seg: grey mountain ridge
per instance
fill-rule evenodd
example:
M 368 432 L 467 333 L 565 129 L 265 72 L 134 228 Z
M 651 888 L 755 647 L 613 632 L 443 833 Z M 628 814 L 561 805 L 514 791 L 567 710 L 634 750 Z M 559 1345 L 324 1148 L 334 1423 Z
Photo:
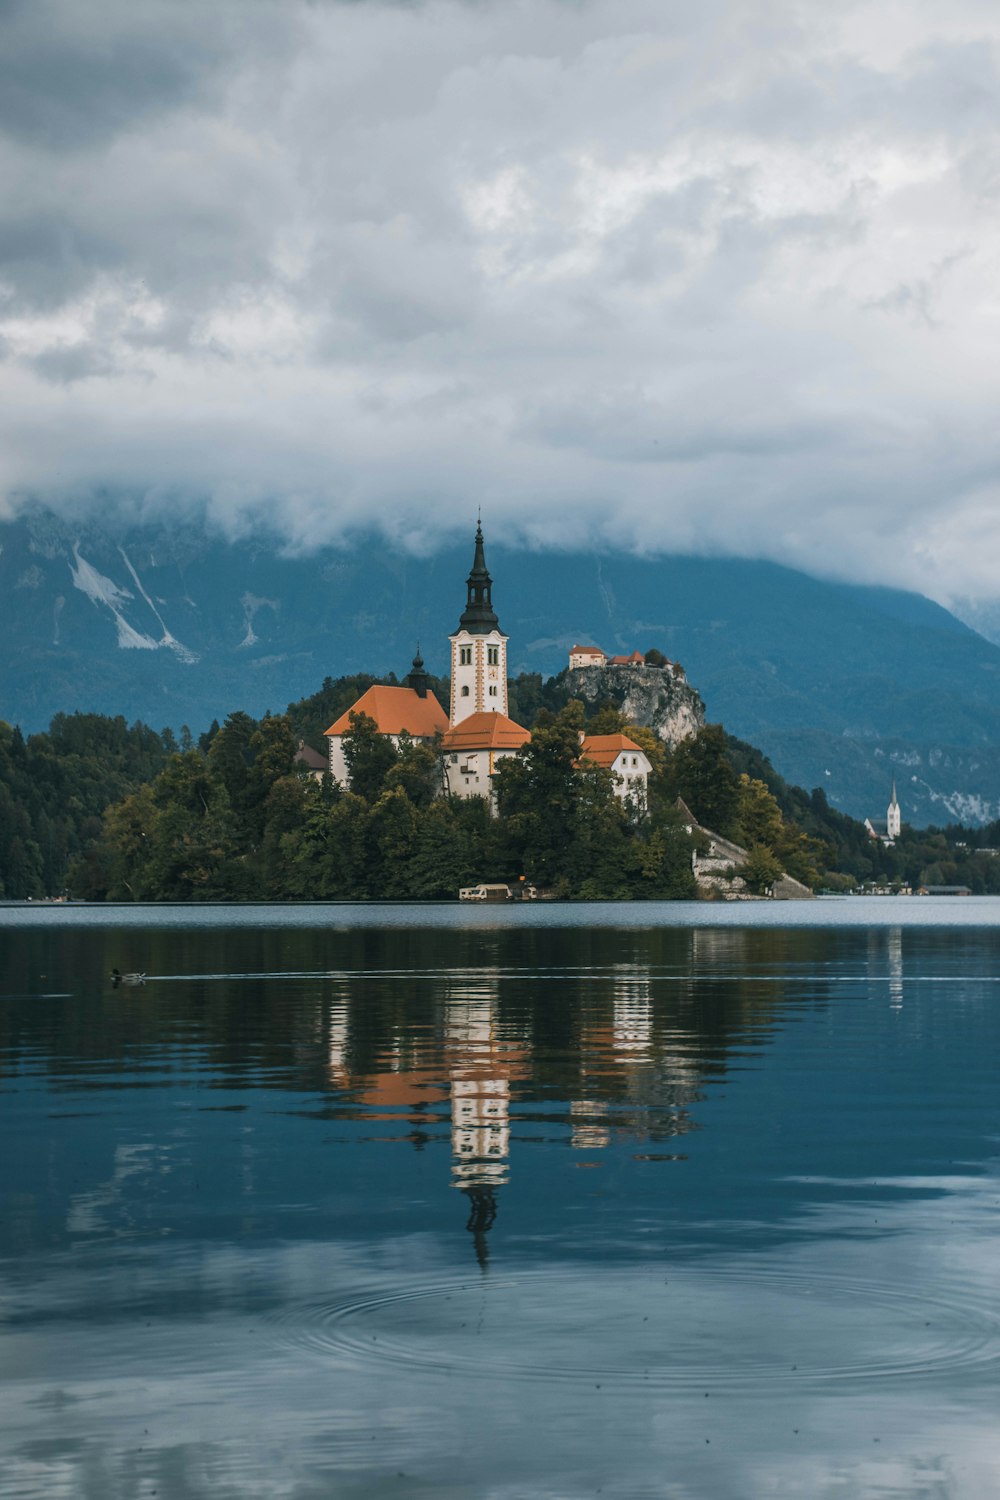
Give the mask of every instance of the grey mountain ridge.
M 683 665 L 711 720 L 763 749 L 788 780 L 825 789 L 831 804 L 856 815 L 883 814 L 894 773 L 906 822 L 985 821 L 1000 814 L 1000 648 L 919 594 L 831 583 L 766 562 L 711 558 L 603 556 L 513 551 L 493 537 L 487 517 L 484 526 L 495 610 L 509 638 L 509 670 L 555 674 L 565 668 L 569 646 L 593 641 L 612 654 L 656 647 Z M 0 527 L 0 589 L 6 650 L 0 684 L 0 716 L 30 732 L 45 727 L 55 711 L 92 710 L 197 731 L 238 708 L 258 715 L 316 691 L 325 677 L 364 671 L 404 675 L 418 639 L 430 671 L 447 672 L 447 640 L 464 606 L 474 524 L 456 546 L 425 560 L 403 555 L 375 538 L 348 548 L 289 558 L 274 539 L 225 540 L 191 524 L 145 526 L 73 525 L 38 509 Z

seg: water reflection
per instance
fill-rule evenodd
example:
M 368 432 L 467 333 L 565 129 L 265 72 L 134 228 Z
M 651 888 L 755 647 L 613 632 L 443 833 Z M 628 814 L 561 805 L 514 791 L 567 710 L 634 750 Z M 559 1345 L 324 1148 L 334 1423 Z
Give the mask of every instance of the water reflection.
M 573 928 L 147 931 L 0 933 L 0 1108 L 10 1149 L 0 1161 L 1 1496 L 233 1496 L 573 1494 L 688 1495 L 907 1493 L 979 1499 L 995 1464 L 993 1399 L 1000 1358 L 994 1060 L 1000 1040 L 997 941 L 988 931 Z M 106 978 L 115 963 L 151 975 L 143 991 L 113 991 Z
M 868 966 L 870 980 L 874 983 L 880 981 L 887 986 L 890 1008 L 900 1010 L 903 1005 L 904 988 L 903 983 L 903 930 L 899 927 L 889 927 L 881 930 L 873 930 L 868 936 Z

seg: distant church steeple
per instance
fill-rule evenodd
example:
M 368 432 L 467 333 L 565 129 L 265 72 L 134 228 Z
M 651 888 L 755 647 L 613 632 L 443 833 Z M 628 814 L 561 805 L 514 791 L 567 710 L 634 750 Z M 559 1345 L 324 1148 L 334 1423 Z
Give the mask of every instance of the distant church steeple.
M 899 837 L 901 830 L 901 810 L 898 802 L 895 778 L 893 777 L 890 802 L 887 812 L 887 838 L 892 839 Z
M 453 726 L 475 713 L 496 712 L 506 715 L 508 711 L 506 637 L 502 632 L 492 602 L 492 579 L 486 567 L 482 523 L 477 521 L 473 564 L 467 582 L 467 601 L 456 632 L 450 638 L 452 648 L 451 701 L 450 722 Z

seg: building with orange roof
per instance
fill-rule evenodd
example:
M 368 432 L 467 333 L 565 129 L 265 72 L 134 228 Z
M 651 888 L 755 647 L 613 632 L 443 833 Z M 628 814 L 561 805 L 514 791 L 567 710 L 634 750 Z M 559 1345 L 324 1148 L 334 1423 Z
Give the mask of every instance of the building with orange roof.
M 505 758 L 512 756 L 530 739 L 530 733 L 503 713 L 485 711 L 472 714 L 452 726 L 444 736 L 442 747 L 445 757 L 445 775 L 448 792 L 454 796 L 466 797 L 481 796 L 492 799 L 493 777 L 496 766 Z
M 390 738 L 398 749 L 403 733 L 415 741 L 427 742 L 448 731 L 448 719 L 442 707 L 429 688 L 423 661 L 418 653 L 403 686 L 373 685 L 324 732 L 329 744 L 329 768 L 334 779 L 346 785 L 349 778 L 343 750 L 343 737 L 350 729 L 352 715 L 366 715 L 374 721 L 380 732 Z
M 622 733 L 583 736 L 580 748 L 580 758 L 610 770 L 615 778 L 615 795 L 622 800 L 630 799 L 642 810 L 646 804 L 648 778 L 652 768 L 651 763 L 643 750 L 634 740 Z
M 603 666 L 607 660 L 606 654 L 601 648 L 591 645 L 577 645 L 572 646 L 569 653 L 569 669 L 574 669 L 595 666 Z

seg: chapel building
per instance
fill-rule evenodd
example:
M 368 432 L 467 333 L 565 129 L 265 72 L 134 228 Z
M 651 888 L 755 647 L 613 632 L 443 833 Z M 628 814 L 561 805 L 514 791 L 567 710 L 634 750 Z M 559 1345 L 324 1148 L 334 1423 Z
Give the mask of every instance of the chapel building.
M 418 653 L 402 686 L 373 685 L 324 732 L 329 744 L 329 770 L 334 779 L 344 785 L 348 784 L 348 771 L 343 749 L 343 737 L 350 730 L 352 715 L 366 715 L 372 719 L 381 733 L 389 737 L 398 749 L 404 732 L 414 741 L 431 742 L 448 729 L 448 720 L 438 700 L 430 690 L 423 660 Z

